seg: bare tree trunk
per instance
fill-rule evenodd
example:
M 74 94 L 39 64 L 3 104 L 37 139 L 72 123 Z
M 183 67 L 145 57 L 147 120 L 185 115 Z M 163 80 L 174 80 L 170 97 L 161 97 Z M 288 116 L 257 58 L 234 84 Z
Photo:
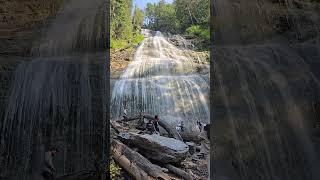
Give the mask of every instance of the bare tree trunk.
M 161 167 L 158 166 L 153 164 L 147 159 L 135 151 L 132 150 L 124 144 L 117 140 L 113 139 L 112 138 L 111 145 L 111 150 L 113 157 L 117 163 L 118 163 L 127 171 L 133 176 L 137 179 L 142 180 L 158 179 L 168 180 L 170 179 L 168 175 L 163 172 L 162 171 Z
M 191 180 L 200 179 L 196 177 L 195 176 L 188 173 L 172 165 L 168 164 L 165 167 L 170 171 L 175 174 L 187 180 Z

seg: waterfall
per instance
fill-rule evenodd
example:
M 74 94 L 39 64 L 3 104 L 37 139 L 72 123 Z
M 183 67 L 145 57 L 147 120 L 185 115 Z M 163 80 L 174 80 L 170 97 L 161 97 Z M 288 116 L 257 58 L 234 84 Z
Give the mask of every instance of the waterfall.
M 7 104 L 4 114 L 4 120 L 0 123 L 1 153 L 3 160 L 0 165 L 2 174 L 10 179 L 38 179 L 41 169 L 43 154 L 49 146 L 55 146 L 60 150 L 54 160 L 58 175 L 66 174 L 87 169 L 94 169 L 95 160 L 100 160 L 105 150 L 104 127 L 104 114 L 106 110 L 102 104 L 104 96 L 101 92 L 103 87 L 104 53 L 98 50 L 105 48 L 104 15 L 104 0 L 72 0 L 67 2 L 61 10 L 48 26 L 43 29 L 41 38 L 32 49 L 33 60 L 20 63 L 17 67 L 14 74 Z
M 319 104 L 320 90 L 319 77 L 319 13 L 308 9 L 314 5 L 309 1 L 295 1 L 291 0 L 281 1 L 255 0 L 215 0 L 214 5 L 214 25 L 215 37 L 214 52 L 215 60 L 212 65 L 213 71 L 212 77 L 215 84 L 213 91 L 214 102 L 213 131 L 216 152 L 211 155 L 211 164 L 215 170 L 212 178 L 217 179 L 262 180 L 316 180 L 320 178 L 319 140 L 319 129 L 317 125 L 319 121 L 319 109 L 313 104 Z M 309 16 L 303 16 L 306 12 Z
M 120 78 L 116 82 L 112 92 L 111 107 L 111 115 L 113 119 L 117 119 L 122 118 L 124 108 L 127 107 L 129 116 L 134 116 L 141 112 L 153 115 L 159 115 L 160 119 L 166 121 L 174 127 L 179 121 L 183 121 L 189 131 L 196 131 L 196 122 L 209 123 L 209 117 L 208 99 L 209 91 L 209 82 L 203 77 L 195 71 L 198 64 L 195 63 L 193 58 L 187 55 L 186 50 L 179 49 L 169 42 L 165 35 L 160 32 L 156 32 L 154 36 L 147 30 L 142 30 L 145 36 L 144 40 L 138 48 L 135 54 L 134 58 Z

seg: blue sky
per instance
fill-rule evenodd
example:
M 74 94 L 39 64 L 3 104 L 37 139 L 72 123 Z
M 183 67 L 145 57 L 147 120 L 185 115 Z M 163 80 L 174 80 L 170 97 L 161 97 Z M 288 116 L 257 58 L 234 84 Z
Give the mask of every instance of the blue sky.
M 135 6 L 136 4 L 139 8 L 143 9 L 145 8 L 147 3 L 149 2 L 152 3 L 156 3 L 160 1 L 158 0 L 133 0 L 133 5 Z M 167 3 L 171 3 L 174 1 L 172 0 L 166 0 Z

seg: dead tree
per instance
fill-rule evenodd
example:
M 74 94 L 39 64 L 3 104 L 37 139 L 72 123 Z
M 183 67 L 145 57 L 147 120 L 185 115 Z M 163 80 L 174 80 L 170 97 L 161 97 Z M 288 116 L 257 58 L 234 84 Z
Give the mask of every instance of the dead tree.
M 137 179 L 142 180 L 148 180 L 157 179 L 170 180 L 169 176 L 162 171 L 161 167 L 158 166 L 153 164 L 147 159 L 143 156 L 137 152 L 131 149 L 127 146 L 121 142 L 115 139 L 112 139 L 111 144 L 111 150 L 114 160 L 118 163 L 128 172 L 134 177 Z

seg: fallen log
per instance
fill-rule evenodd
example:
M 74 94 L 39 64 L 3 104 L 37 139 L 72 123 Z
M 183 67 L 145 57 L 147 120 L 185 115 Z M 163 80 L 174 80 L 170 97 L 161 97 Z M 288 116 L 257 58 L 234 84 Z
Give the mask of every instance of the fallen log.
M 140 116 L 135 116 L 137 117 L 133 117 L 124 119 L 115 120 L 113 121 L 122 122 L 127 122 L 131 121 L 138 120 L 142 117 Z
M 168 132 L 170 138 L 171 137 L 177 139 L 181 141 L 183 141 L 183 139 L 180 135 L 175 128 L 171 127 L 170 124 L 169 124 L 166 122 L 162 120 L 160 120 L 159 122 L 158 120 L 159 126 L 160 126 Z M 151 119 L 154 120 L 155 118 L 149 115 L 145 115 L 143 116 L 147 119 Z
M 157 179 L 170 180 L 169 176 L 162 171 L 161 167 L 158 166 L 153 164 L 147 159 L 140 154 L 138 152 L 134 151 L 124 144 L 119 141 L 115 139 L 111 139 L 111 150 L 114 160 L 122 167 L 134 177 L 137 179 L 142 180 L 150 180 Z
M 183 139 L 180 134 L 176 131 L 176 129 L 171 127 L 167 122 L 163 121 L 159 121 L 158 124 L 159 122 L 159 126 L 160 126 L 168 132 L 170 137 L 172 137 L 178 140 L 183 141 Z
M 166 131 L 168 132 L 169 136 L 170 137 L 183 141 L 183 138 L 181 136 L 174 127 L 172 127 L 166 122 L 162 120 L 160 120 L 159 122 L 158 120 L 159 126 L 160 126 Z M 112 122 L 127 122 L 135 120 L 138 120 L 142 118 L 154 120 L 156 119 L 152 116 L 150 115 L 139 115 L 134 117 L 118 120 Z
M 173 173 L 185 179 L 186 180 L 191 180 L 200 179 L 195 176 L 184 171 L 183 170 L 176 167 L 172 165 L 168 164 L 164 166 L 166 167 L 166 168 Z
M 129 131 L 129 128 L 122 125 L 118 122 L 116 121 L 110 121 L 110 124 L 113 129 L 116 130 L 116 133 L 126 132 Z
M 140 149 L 142 154 L 148 158 L 159 161 L 163 163 L 180 162 L 185 159 L 188 155 L 189 147 L 182 141 L 173 138 L 169 138 L 162 136 L 157 135 L 155 134 L 151 135 L 147 134 L 140 134 L 129 132 L 125 133 L 120 133 L 119 136 L 120 140 L 126 142 L 124 143 L 132 144 L 139 148 Z

